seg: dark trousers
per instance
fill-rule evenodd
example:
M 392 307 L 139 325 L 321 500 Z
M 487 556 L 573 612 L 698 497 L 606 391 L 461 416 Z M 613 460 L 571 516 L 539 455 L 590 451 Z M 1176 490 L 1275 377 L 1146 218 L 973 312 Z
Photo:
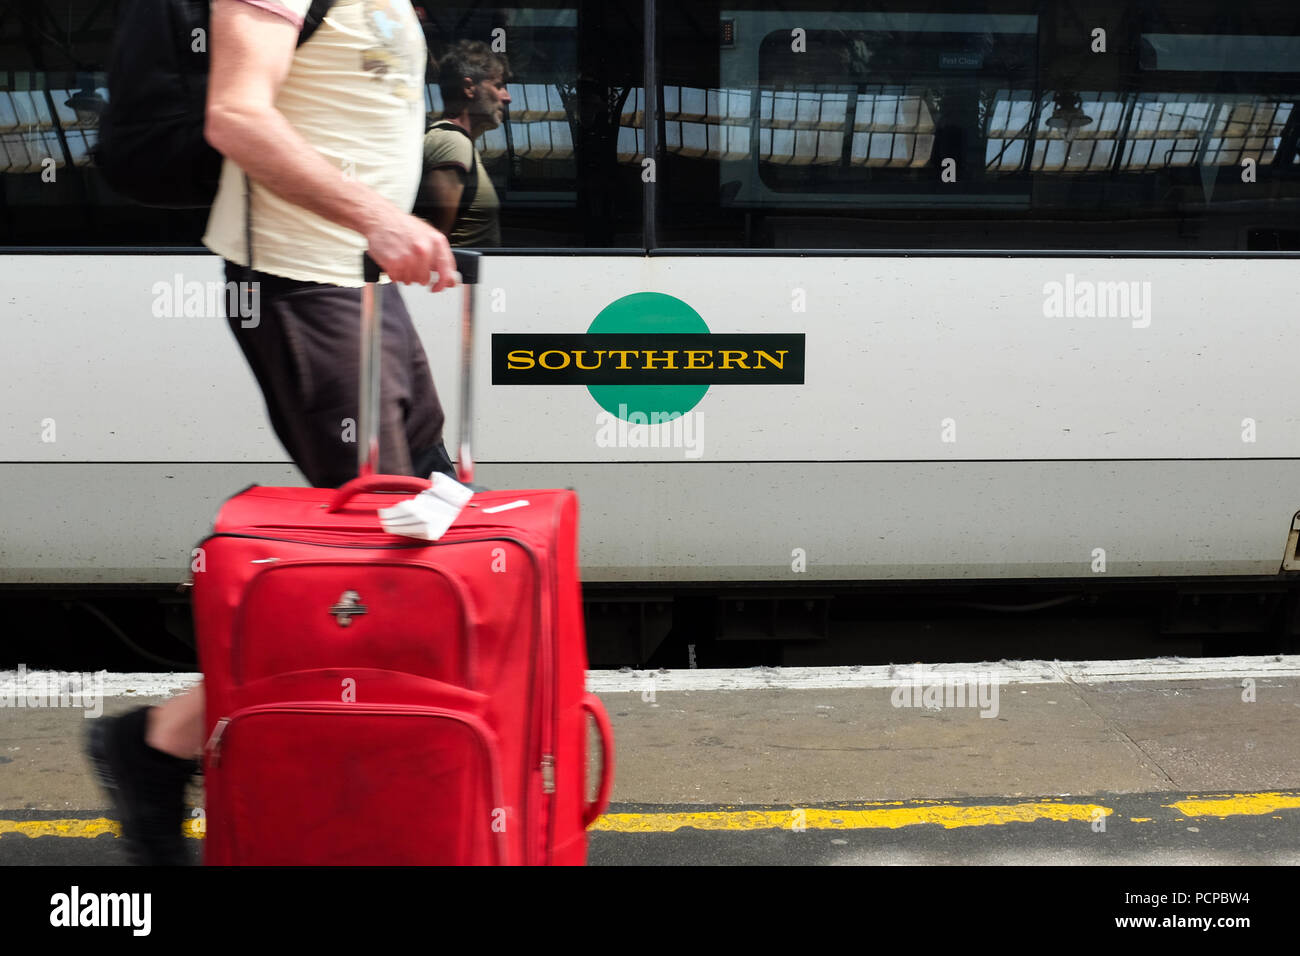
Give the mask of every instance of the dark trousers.
M 312 486 L 337 487 L 356 477 L 358 468 L 361 289 L 287 279 L 258 272 L 226 261 L 226 282 L 258 282 L 257 293 L 243 300 L 247 317 L 227 303 L 228 322 L 262 391 L 274 432 Z M 435 470 L 455 475 L 443 444 L 444 416 L 423 349 L 395 283 L 379 286 L 383 318 L 379 472 L 426 477 Z

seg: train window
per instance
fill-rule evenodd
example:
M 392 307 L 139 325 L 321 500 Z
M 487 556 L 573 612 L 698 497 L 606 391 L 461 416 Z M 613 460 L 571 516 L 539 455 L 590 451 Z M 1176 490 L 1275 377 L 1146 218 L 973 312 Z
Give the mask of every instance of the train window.
M 436 59 L 448 45 L 462 38 L 485 40 L 506 53 L 512 69 L 511 108 L 503 125 L 483 136 L 478 146 L 501 199 L 502 246 L 518 248 L 602 248 L 642 246 L 642 185 L 637 171 L 619 163 L 619 107 L 639 82 L 644 58 L 641 0 L 530 0 L 528 5 L 464 0 L 454 6 L 423 0 L 412 3 L 424 23 L 431 58 Z M 98 113 L 108 95 L 105 68 L 121 3 L 116 0 L 9 0 L 0 3 L 0 245 L 15 247 L 198 247 L 206 224 L 207 210 L 161 210 L 142 207 L 115 194 L 95 171 L 91 153 L 97 141 Z M 442 112 L 432 63 L 424 102 L 431 121 Z
M 434 63 L 450 45 L 461 39 L 483 40 L 507 57 L 511 73 L 508 88 L 511 100 L 503 125 L 485 134 L 476 145 L 501 200 L 502 244 L 507 247 L 640 247 L 642 243 L 642 191 L 638 172 L 619 163 L 617 153 L 618 116 L 613 112 L 636 86 L 642 71 L 642 16 L 639 2 L 534 2 L 529 7 L 489 2 L 451 6 L 433 2 L 421 3 L 430 53 L 429 110 L 431 119 L 442 113 Z M 428 213 L 418 202 L 416 214 Z
M 146 245 L 196 245 L 207 215 L 201 211 L 165 211 L 140 207 L 112 194 L 93 169 L 90 152 L 97 142 L 98 115 L 108 91 L 104 70 L 115 24 L 116 3 L 16 0 L 0 5 L 0 244 L 14 246 Z
M 658 237 L 666 247 L 1274 251 L 1300 249 L 1300 110 L 1300 11 L 1281 0 L 1168 0 L 1038 3 L 995 0 L 977 5 L 917 0 L 867 5 L 794 0 L 666 0 L 660 15 L 664 173 L 660 178 Z

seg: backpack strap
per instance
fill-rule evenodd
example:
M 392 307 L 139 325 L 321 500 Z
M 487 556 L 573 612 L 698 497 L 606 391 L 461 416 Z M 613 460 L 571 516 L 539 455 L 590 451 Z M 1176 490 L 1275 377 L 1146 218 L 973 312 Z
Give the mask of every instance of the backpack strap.
M 300 46 L 308 41 L 317 29 L 333 4 L 336 0 L 313 0 L 304 16 L 304 23 L 299 35 L 298 44 Z
M 251 220 L 252 216 L 251 195 L 252 189 L 250 177 L 245 173 L 243 177 L 245 192 L 245 204 L 246 220 L 245 224 L 247 267 L 250 273 L 253 269 L 253 245 Z
M 336 0 L 313 0 L 304 16 L 304 21 L 297 42 L 297 47 L 301 47 L 312 37 L 321 24 Z M 248 262 L 247 267 L 251 272 L 253 268 L 252 209 L 251 200 L 252 191 L 251 178 L 244 174 L 246 221 L 245 225 L 246 247 Z
M 470 140 L 471 152 L 471 165 L 456 215 L 456 221 L 460 220 L 472 205 L 477 195 L 478 183 L 478 167 L 477 150 L 469 133 L 457 124 L 446 120 L 433 123 L 430 129 L 449 129 L 460 133 Z

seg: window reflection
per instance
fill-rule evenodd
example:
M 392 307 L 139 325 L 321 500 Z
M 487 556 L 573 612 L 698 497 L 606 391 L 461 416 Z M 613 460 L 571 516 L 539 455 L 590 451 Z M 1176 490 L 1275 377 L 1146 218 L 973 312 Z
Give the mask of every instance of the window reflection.
M 534 0 L 526 5 L 503 5 L 497 0 L 463 0 L 455 5 L 415 0 L 432 57 L 462 37 L 507 44 L 514 80 L 509 89 L 513 102 L 504 123 L 478 140 L 485 167 L 500 192 L 503 246 L 542 247 L 640 245 L 641 187 L 635 169 L 620 177 L 617 119 L 590 108 L 593 100 L 615 101 L 628 94 L 642 73 L 641 0 Z M 47 245 L 198 246 L 207 210 L 160 210 L 138 206 L 111 192 L 93 166 L 98 114 L 109 94 L 105 68 L 122 4 L 109 0 L 68 0 L 0 2 L 0 244 L 27 246 Z M 433 73 L 429 74 L 424 106 L 431 120 L 442 114 L 441 97 Z
M 678 14 L 667 29 L 676 30 L 665 67 L 663 148 L 670 166 L 663 237 L 671 244 L 887 248 L 1117 248 L 1300 249 L 1300 114 L 1300 9 L 1271 0 L 1241 0 L 1230 10 L 1208 3 L 1153 0 L 1136 9 L 1120 4 L 1019 3 L 1011 0 L 966 4 L 897 0 L 894 11 L 828 9 L 824 0 L 718 4 L 716 33 L 690 35 L 703 18 L 698 3 L 670 0 Z M 622 158 L 631 158 L 641 124 L 624 115 Z M 1108 25 L 1107 51 L 1094 54 L 1086 22 Z M 698 208 L 707 189 L 716 197 L 712 222 Z
M 79 88 L 66 84 L 19 89 L 0 90 L 0 172 L 16 175 L 39 172 L 48 168 L 61 169 L 70 164 L 80 167 L 90 166 L 90 152 L 97 140 L 98 113 L 95 98 L 107 99 L 107 89 L 102 74 L 96 78 L 97 86 Z M 48 81 L 44 74 L 20 74 L 16 81 L 26 87 Z

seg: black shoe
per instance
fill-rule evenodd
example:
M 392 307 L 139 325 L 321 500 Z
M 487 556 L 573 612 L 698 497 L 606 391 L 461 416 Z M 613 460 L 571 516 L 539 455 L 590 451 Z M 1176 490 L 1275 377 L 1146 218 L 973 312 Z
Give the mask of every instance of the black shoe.
M 148 707 L 116 717 L 95 719 L 88 733 L 86 750 L 97 778 L 109 796 L 121 825 L 129 858 L 134 865 L 168 866 L 187 865 L 191 862 L 181 830 L 185 815 L 184 794 L 188 781 L 198 769 L 197 761 L 174 757 L 147 745 L 145 735 Z

